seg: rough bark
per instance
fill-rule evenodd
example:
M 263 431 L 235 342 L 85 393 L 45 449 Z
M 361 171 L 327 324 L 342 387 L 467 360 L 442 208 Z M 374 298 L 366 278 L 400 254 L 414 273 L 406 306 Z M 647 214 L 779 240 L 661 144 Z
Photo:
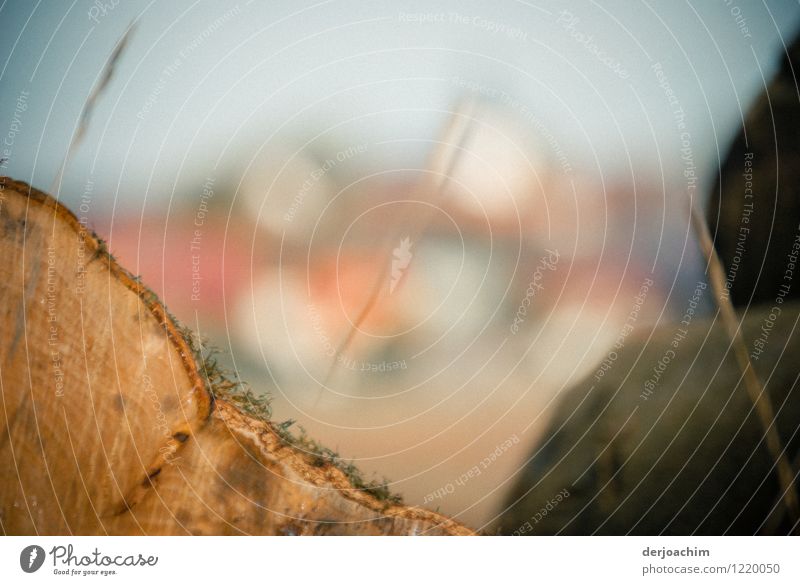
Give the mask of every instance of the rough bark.
M 5 534 L 471 534 L 469 529 L 441 515 L 379 499 L 352 483 L 348 475 L 332 463 L 287 443 L 273 423 L 248 415 L 214 392 L 190 343 L 156 297 L 114 261 L 94 235 L 84 229 L 75 216 L 49 196 L 8 178 L 0 178 L 0 426 L 0 464 L 3 470 L 0 494 L 0 526 Z

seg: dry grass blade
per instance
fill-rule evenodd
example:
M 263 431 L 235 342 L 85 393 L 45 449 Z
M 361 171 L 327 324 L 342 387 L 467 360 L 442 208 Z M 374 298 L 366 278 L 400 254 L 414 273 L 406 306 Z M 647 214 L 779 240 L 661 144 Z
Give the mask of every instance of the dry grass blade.
M 754 405 L 756 413 L 765 435 L 767 448 L 775 464 L 784 503 L 792 521 L 796 522 L 800 516 L 794 473 L 787 457 L 775 424 L 775 413 L 771 402 L 752 365 L 737 315 L 725 287 L 725 271 L 721 260 L 716 252 L 710 232 L 703 216 L 692 197 L 690 204 L 692 224 L 698 236 L 701 250 L 706 260 L 710 282 L 723 324 L 732 342 L 736 360 L 742 372 L 747 392 Z
M 67 166 L 72 155 L 81 144 L 88 130 L 96 104 L 107 88 L 113 76 L 116 66 L 125 50 L 135 27 L 133 22 L 125 31 L 107 60 L 99 79 L 92 89 L 84 104 L 76 130 L 71 140 L 65 156 L 55 178 L 51 189 L 51 193 L 57 193 Z
M 428 172 L 420 188 L 424 193 L 433 192 L 435 201 L 442 199 L 451 176 L 472 133 L 475 103 L 471 98 L 463 103 L 452 112 L 429 159 Z M 389 263 L 384 263 L 375 280 L 363 308 L 349 329 L 345 338 L 337 349 L 330 369 L 323 385 L 327 386 L 335 372 L 342 355 L 347 351 L 365 320 L 375 307 L 385 284 Z M 432 216 L 431 211 L 420 220 L 418 215 L 413 218 L 413 228 L 401 234 L 402 229 L 393 231 L 393 237 L 388 237 L 381 248 L 390 250 L 393 242 L 403 235 L 417 241 L 427 228 Z

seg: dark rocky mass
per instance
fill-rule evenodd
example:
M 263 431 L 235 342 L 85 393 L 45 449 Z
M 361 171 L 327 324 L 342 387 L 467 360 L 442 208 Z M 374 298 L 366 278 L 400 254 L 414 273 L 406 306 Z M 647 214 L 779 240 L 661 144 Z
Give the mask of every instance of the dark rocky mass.
M 763 438 L 764 434 L 744 385 L 722 324 L 699 321 L 691 324 L 687 336 L 674 346 L 681 325 L 663 326 L 630 339 L 610 371 L 597 383 L 593 375 L 567 393 L 542 444 L 533 452 L 514 489 L 501 522 L 501 532 L 509 534 L 721 534 L 788 533 L 792 528 L 779 501 L 778 479 Z M 753 362 L 777 413 L 777 427 L 790 460 L 796 463 L 800 449 L 800 396 L 799 373 L 800 337 L 797 333 L 800 303 L 785 304 L 770 331 L 759 359 Z M 749 314 L 744 324 L 745 339 L 758 340 L 772 310 L 767 307 Z
M 800 73 L 800 36 L 788 49 L 776 76 L 750 109 L 743 127 L 731 145 L 717 181 L 710 195 L 708 207 L 708 219 L 717 249 L 725 265 L 733 302 L 739 306 L 775 301 L 780 285 L 790 281 L 785 279 L 788 258 L 800 233 L 800 94 L 797 86 Z M 800 297 L 800 285 L 793 283 L 788 295 L 793 298 Z

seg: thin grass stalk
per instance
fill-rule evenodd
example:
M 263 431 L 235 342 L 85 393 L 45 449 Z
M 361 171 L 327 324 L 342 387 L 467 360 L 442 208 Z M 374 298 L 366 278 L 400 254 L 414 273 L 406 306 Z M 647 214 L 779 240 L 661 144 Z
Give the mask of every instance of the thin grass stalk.
M 753 367 L 746 344 L 741 331 L 741 325 L 727 291 L 724 266 L 716 251 L 708 226 L 694 199 L 690 198 L 690 209 L 692 224 L 698 236 L 700 248 L 707 262 L 707 272 L 717 306 L 724 326 L 733 346 L 735 357 L 741 371 L 747 393 L 753 404 L 759 421 L 765 436 L 767 448 L 776 468 L 783 501 L 791 520 L 795 523 L 800 516 L 798 509 L 798 498 L 794 474 L 776 427 L 775 412 L 771 401 Z

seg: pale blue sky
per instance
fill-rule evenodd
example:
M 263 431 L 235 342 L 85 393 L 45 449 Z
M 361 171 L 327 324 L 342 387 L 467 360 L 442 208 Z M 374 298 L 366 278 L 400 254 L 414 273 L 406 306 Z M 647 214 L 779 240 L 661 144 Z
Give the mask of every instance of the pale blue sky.
M 343 145 L 400 138 L 433 139 L 448 107 L 462 91 L 452 78 L 466 79 L 503 91 L 544 120 L 576 165 L 608 173 L 630 173 L 629 156 L 636 170 L 679 163 L 679 141 L 673 118 L 650 65 L 659 61 L 686 113 L 701 179 L 708 185 L 718 156 L 723 155 L 740 116 L 774 71 L 783 44 L 791 42 L 800 21 L 798 2 L 634 2 L 481 2 L 459 1 L 289 2 L 121 2 L 104 14 L 91 13 L 93 1 L 5 1 L 0 7 L 0 129 L 6 138 L 21 91 L 29 92 L 28 109 L 18 117 L 7 173 L 49 189 L 92 83 L 123 30 L 135 19 L 138 27 L 110 88 L 99 105 L 89 136 L 67 171 L 63 199 L 74 202 L 92 168 L 97 193 L 116 194 L 122 204 L 145 196 L 157 201 L 201 181 L 207 169 L 217 167 L 217 174 L 233 174 L 257 147 L 301 143 L 324 130 L 327 143 Z M 373 149 L 361 164 L 378 168 L 422 164 L 427 151 L 420 147 L 392 151 Z M 595 45 L 630 74 L 623 80 L 578 40 L 590 34 Z M 749 31 L 741 32 L 734 16 L 740 12 Z M 579 20 L 566 27 L 564 8 Z

